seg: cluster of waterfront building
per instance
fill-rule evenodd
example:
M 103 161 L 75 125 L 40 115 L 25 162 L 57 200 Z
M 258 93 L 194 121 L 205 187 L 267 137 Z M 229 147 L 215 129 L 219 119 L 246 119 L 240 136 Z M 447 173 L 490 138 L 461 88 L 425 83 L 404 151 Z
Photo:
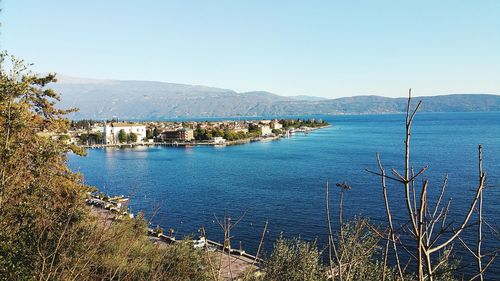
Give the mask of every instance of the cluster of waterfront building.
M 181 122 L 162 122 L 156 121 L 135 123 L 129 122 L 96 122 L 84 128 L 73 128 L 69 133 L 69 140 L 71 143 L 84 145 L 105 145 L 132 144 L 162 142 L 191 142 L 195 141 L 195 130 L 213 130 L 232 131 L 238 133 L 248 133 L 251 127 L 259 129 L 260 137 L 271 137 L 281 133 L 283 126 L 277 119 L 273 120 L 257 120 L 227 121 L 205 121 L 201 122 L 197 121 Z M 215 144 L 224 144 L 226 140 L 221 136 L 215 136 L 203 141 Z M 122 136 L 120 139 L 120 134 L 128 136 L 135 135 L 133 138 L 128 137 L 125 142 Z

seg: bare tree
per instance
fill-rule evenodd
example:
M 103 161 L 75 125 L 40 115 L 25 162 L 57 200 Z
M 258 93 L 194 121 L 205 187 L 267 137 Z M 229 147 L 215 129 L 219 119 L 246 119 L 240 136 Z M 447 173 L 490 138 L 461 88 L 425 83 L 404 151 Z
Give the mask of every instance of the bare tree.
M 231 223 L 232 221 L 230 217 L 228 217 L 226 211 L 224 211 L 224 217 L 222 223 L 218 217 L 214 215 L 215 219 L 223 231 L 224 235 L 224 240 L 221 251 L 218 272 L 218 278 L 220 278 L 221 270 L 222 270 L 223 256 L 224 252 L 227 252 L 229 272 L 231 281 L 233 279 L 232 262 L 231 253 L 232 249 L 231 248 L 231 241 L 232 237 L 231 234 L 231 230 L 238 225 L 239 222 L 243 219 L 246 214 L 246 211 L 240 216 L 234 224 Z
M 333 254 L 335 257 L 336 261 L 338 265 L 338 272 L 339 278 L 341 281 L 343 280 L 342 275 L 342 265 L 337 249 L 334 239 L 330 215 L 329 200 L 329 186 L 328 177 L 326 180 L 326 192 L 325 196 L 326 200 L 326 211 L 327 223 L 329 232 L 328 236 L 329 256 L 329 274 L 333 277 L 331 278 L 335 279 L 334 265 L 333 260 Z
M 393 250 L 400 277 L 403 278 L 403 272 L 399 258 L 395 233 L 387 193 L 386 178 L 403 185 L 409 226 L 409 237 L 415 241 L 416 248 L 414 249 L 418 274 L 418 280 L 422 281 L 426 279 L 432 281 L 437 271 L 446 261 L 450 252 L 445 249 L 452 246 L 453 241 L 460 239 L 459 235 L 469 226 L 470 219 L 479 200 L 479 236 L 476 254 L 478 270 L 478 275 L 481 279 L 484 271 L 481 260 L 482 220 L 482 192 L 484 188 L 486 175 L 483 171 L 482 164 L 482 147 L 479 145 L 479 180 L 470 206 L 465 211 L 465 215 L 457 227 L 452 223 L 445 223 L 448 215 L 451 199 L 446 206 L 441 203 L 447 184 L 447 176 L 445 179 L 434 207 L 430 207 L 427 193 L 429 184 L 428 180 L 424 179 L 418 196 L 416 189 L 416 179 L 426 171 L 427 165 L 415 173 L 411 167 L 410 147 L 411 129 L 414 119 L 421 105 L 421 100 L 414 109 L 411 108 L 411 88 L 408 97 L 405 125 L 406 129 L 405 140 L 405 169 L 402 176 L 396 169 L 391 169 L 392 175 L 387 175 L 378 153 L 377 160 L 380 172 L 367 171 L 381 177 L 387 218 L 389 226 L 389 238 L 393 245 Z M 438 253 L 445 256 L 440 261 L 434 263 L 433 255 Z

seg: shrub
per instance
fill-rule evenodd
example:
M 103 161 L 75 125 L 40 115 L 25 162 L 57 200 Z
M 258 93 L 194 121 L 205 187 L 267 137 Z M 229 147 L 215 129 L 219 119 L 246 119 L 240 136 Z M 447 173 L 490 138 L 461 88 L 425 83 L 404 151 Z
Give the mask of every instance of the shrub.
M 290 239 L 279 238 L 275 244 L 271 254 L 264 263 L 263 267 L 264 273 L 262 280 L 274 280 L 303 281 L 326 280 L 326 268 L 322 265 L 320 260 L 321 254 L 318 250 L 315 242 L 307 242 L 297 238 L 289 240 Z

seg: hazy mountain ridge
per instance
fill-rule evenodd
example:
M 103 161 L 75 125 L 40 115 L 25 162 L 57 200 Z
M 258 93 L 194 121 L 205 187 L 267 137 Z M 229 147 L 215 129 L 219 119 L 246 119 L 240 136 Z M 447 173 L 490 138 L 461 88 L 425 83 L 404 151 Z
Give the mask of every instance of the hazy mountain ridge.
M 317 101 L 328 100 L 328 98 L 314 96 L 302 95 L 297 95 L 295 96 L 291 96 L 289 97 L 295 100 L 306 101 Z
M 287 115 L 342 114 L 375 114 L 404 112 L 406 104 L 406 98 L 390 98 L 378 96 L 361 96 L 331 99 L 304 96 L 294 97 L 286 97 L 263 91 L 258 91 L 239 93 L 232 90 L 203 86 L 158 82 L 85 79 L 61 76 L 53 88 L 60 92 L 62 97 L 61 108 L 76 107 L 81 109 L 69 117 L 76 119 L 90 118 L 97 119 L 113 118 L 128 119 L 154 119 L 188 117 L 272 116 Z M 460 94 L 455 95 L 420 97 L 424 102 L 421 111 L 438 112 L 500 111 L 500 96 L 484 94 Z

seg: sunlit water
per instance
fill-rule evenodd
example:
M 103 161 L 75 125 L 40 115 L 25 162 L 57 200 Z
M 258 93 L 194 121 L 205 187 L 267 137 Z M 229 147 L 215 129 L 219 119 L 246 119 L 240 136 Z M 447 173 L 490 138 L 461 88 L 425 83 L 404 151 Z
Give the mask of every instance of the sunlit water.
M 305 135 L 301 134 L 275 141 L 254 143 L 220 148 L 203 146 L 183 148 L 162 147 L 123 149 L 112 148 L 88 150 L 88 157 L 69 156 L 69 163 L 73 170 L 82 172 L 87 183 L 113 195 L 123 194 L 131 196 L 130 206 L 134 212 L 143 211 L 155 227 L 159 223 L 164 229 L 173 228 L 179 237 L 192 233 L 197 235 L 199 227 L 205 226 L 209 238 L 221 241 L 222 232 L 213 215 L 223 217 L 225 211 L 234 221 L 244 214 L 244 218 L 233 230 L 233 247 L 239 247 L 240 240 L 245 251 L 255 252 L 265 221 L 270 220 L 264 250 L 270 251 L 274 240 L 281 235 L 286 237 L 299 236 L 308 240 L 318 239 L 320 247 L 324 247 L 328 232 L 325 220 L 325 180 L 328 176 L 331 183 L 331 203 L 334 223 L 338 222 L 338 191 L 333 183 L 347 181 L 353 188 L 345 194 L 344 217 L 366 216 L 379 225 L 385 222 L 385 212 L 379 177 L 366 173 L 365 169 L 378 170 L 375 153 L 379 152 L 386 167 L 401 170 L 404 160 L 404 115 L 365 115 L 361 116 L 322 116 L 334 126 Z M 413 164 L 416 170 L 427 164 L 431 165 L 424 176 L 430 180 L 429 196 L 435 196 L 446 174 L 450 176 L 445 198 L 452 197 L 451 216 L 459 219 L 469 205 L 478 182 L 477 146 L 482 143 L 484 152 L 484 167 L 488 175 L 488 186 L 484 194 L 484 218 L 498 230 L 500 226 L 499 188 L 500 176 L 500 113 L 419 113 L 413 126 L 412 145 Z M 390 182 L 391 204 L 396 221 L 405 219 L 405 206 L 402 200 L 403 187 Z M 483 246 L 484 250 L 499 245 L 498 239 Z M 494 275 L 500 274 L 499 262 L 495 262 L 492 269 Z M 464 262 L 472 262 L 470 256 L 464 256 Z M 473 232 L 464 235 L 471 240 Z

